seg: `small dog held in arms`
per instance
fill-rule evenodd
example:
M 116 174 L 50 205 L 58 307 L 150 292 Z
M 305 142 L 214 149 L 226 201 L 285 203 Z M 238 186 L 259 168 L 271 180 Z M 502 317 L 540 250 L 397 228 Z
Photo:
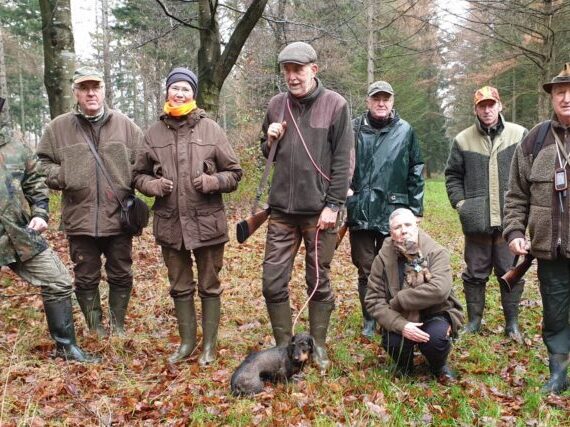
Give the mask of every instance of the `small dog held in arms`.
M 231 378 L 231 390 L 234 395 L 239 396 L 256 394 L 262 391 L 264 386 L 264 381 L 276 382 L 289 380 L 292 376 L 300 372 L 313 353 L 314 343 L 312 336 L 305 333 L 301 333 L 292 336 L 287 347 L 275 347 L 265 350 L 252 353 L 242 362 L 234 373 Z
M 431 280 L 432 275 L 428 268 L 427 260 L 423 257 L 418 245 L 418 243 L 411 240 L 405 240 L 402 244 L 398 245 L 398 250 L 406 259 L 404 271 L 404 276 L 405 282 L 409 287 L 414 288 L 422 284 L 427 283 Z

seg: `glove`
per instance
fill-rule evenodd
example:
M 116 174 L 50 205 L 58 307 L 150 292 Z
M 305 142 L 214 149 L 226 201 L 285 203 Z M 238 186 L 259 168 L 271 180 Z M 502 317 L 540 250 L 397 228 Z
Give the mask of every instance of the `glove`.
M 157 179 L 152 180 L 146 183 L 144 190 L 145 193 L 152 196 L 162 197 L 171 193 L 173 189 L 173 182 L 165 178 L 162 177 Z
M 215 192 L 219 191 L 220 186 L 219 181 L 216 176 L 209 175 L 205 174 L 201 174 L 193 180 L 194 187 L 200 192 L 206 194 Z

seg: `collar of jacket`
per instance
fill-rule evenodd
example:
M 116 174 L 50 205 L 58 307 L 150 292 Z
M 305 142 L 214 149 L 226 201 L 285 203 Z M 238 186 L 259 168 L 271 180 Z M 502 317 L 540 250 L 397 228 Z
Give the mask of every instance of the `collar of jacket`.
M 368 117 L 368 111 L 364 112 L 361 117 L 361 125 L 363 129 L 369 132 L 376 133 L 388 132 L 400 119 L 399 114 L 396 109 L 392 109 L 391 114 L 391 120 L 387 125 L 382 128 L 378 129 L 373 127 L 370 123 Z
M 107 123 L 110 119 L 112 115 L 112 110 L 108 108 L 106 104 L 104 106 L 104 113 L 102 118 L 96 122 L 92 122 L 81 113 L 77 108 L 74 112 L 81 126 L 89 128 L 92 126 L 96 127 L 100 127 Z
M 570 130 L 570 126 L 566 126 L 559 122 L 558 118 L 555 113 L 553 113 L 551 119 L 552 126 L 555 128 L 560 129 L 563 131 L 568 130 Z
M 503 132 L 505 120 L 502 114 L 499 114 L 498 123 L 494 126 L 490 128 L 486 128 L 482 124 L 477 116 L 475 122 L 477 129 L 480 134 L 484 136 L 489 136 L 493 139 L 494 137 L 498 136 Z M 488 129 L 489 133 L 485 130 Z
M 291 95 L 291 93 L 288 94 L 290 100 L 294 103 L 304 105 L 304 106 L 312 104 L 320 95 L 323 92 L 324 88 L 320 80 L 315 77 L 315 80 L 317 85 L 315 89 L 309 94 L 301 98 L 297 98 Z
M 163 121 L 166 126 L 171 129 L 177 129 L 187 124 L 191 128 L 196 126 L 199 121 L 203 118 L 207 117 L 205 110 L 199 108 L 195 108 L 190 114 L 178 118 L 163 114 L 160 116 L 160 120 Z

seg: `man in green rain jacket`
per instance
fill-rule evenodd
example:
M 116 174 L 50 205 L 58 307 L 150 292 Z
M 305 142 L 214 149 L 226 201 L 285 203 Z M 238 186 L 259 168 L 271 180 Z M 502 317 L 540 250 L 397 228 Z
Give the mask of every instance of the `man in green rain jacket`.
M 358 268 L 358 289 L 364 320 L 364 327 L 362 334 L 370 338 L 374 334 L 375 322 L 364 307 L 368 278 L 373 261 L 382 246 L 384 240 L 389 234 L 389 216 L 396 208 L 409 208 L 416 217 L 423 215 L 424 180 L 422 174 L 424 166 L 418 140 L 411 125 L 400 117 L 394 109 L 394 90 L 388 82 L 378 80 L 369 86 L 367 100 L 368 111 L 353 121 L 356 161 L 351 187 L 354 193 L 346 202 L 350 235 L 352 263 Z

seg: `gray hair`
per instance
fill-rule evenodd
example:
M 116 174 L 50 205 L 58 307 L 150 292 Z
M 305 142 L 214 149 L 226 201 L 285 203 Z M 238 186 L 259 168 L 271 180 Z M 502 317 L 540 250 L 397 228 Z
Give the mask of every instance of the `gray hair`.
M 398 208 L 392 212 L 389 217 L 389 225 L 391 229 L 391 227 L 392 221 L 397 217 L 401 215 L 408 214 L 414 217 L 415 219 L 415 216 L 411 210 L 407 208 Z

